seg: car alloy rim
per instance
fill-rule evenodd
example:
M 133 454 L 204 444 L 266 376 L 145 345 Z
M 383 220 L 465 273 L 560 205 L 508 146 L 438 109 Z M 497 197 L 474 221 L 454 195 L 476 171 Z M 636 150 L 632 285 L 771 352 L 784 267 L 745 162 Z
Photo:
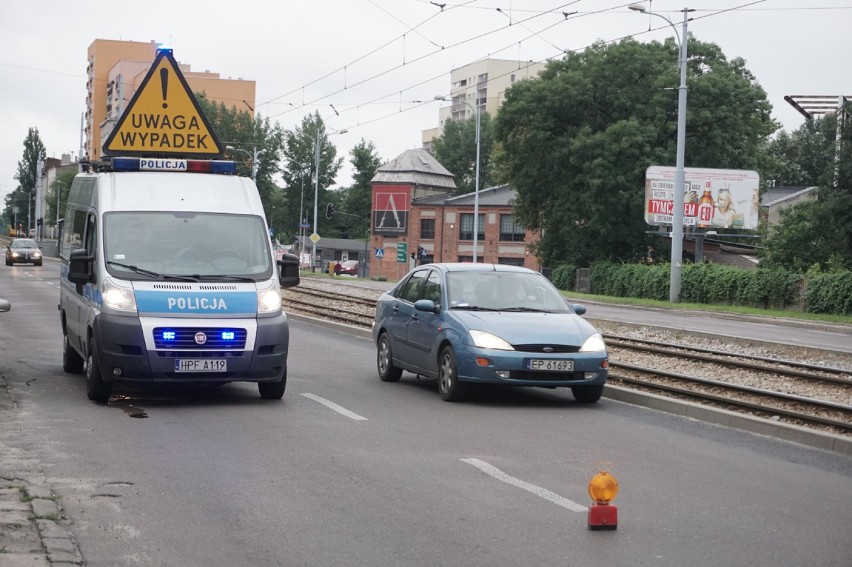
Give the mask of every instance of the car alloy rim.
M 442 357 L 441 366 L 441 376 L 440 383 L 442 392 L 448 392 L 452 386 L 453 382 L 453 373 L 449 363 L 449 356 L 446 355 Z

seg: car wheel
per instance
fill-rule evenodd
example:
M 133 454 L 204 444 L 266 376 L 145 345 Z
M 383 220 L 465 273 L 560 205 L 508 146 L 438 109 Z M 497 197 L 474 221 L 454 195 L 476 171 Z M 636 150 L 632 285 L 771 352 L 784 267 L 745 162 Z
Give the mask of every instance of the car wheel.
M 441 351 L 439 360 L 438 377 L 438 386 L 441 397 L 444 401 L 452 402 L 462 400 L 465 396 L 469 386 L 458 380 L 456 363 L 454 349 L 450 346 L 446 346 Z
M 92 401 L 103 403 L 108 402 L 111 391 L 111 383 L 103 380 L 99 363 L 96 353 L 96 343 L 94 337 L 92 337 L 89 345 L 86 368 L 86 387 L 88 399 Z
M 82 357 L 71 347 L 67 334 L 63 334 L 63 370 L 68 373 L 80 374 L 83 371 L 84 361 Z
M 596 403 L 602 396 L 604 389 L 604 385 L 597 385 L 593 386 L 575 386 L 571 388 L 573 396 L 577 402 L 585 404 Z
M 378 373 L 381 380 L 387 382 L 394 382 L 399 380 L 402 374 L 402 370 L 393 365 L 393 356 L 389 338 L 387 333 L 383 333 L 379 338 L 377 350 L 377 363 Z
M 286 369 L 282 372 L 281 380 L 271 382 L 258 382 L 258 387 L 259 393 L 262 399 L 281 399 L 285 393 L 287 376 Z

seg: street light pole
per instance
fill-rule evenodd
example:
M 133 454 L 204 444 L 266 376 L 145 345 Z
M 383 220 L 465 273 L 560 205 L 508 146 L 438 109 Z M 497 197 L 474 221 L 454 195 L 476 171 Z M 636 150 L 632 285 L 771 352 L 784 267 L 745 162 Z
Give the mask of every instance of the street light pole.
M 683 226 L 685 171 L 684 165 L 685 157 L 685 140 L 687 95 L 686 76 L 687 52 L 687 25 L 689 8 L 683 7 L 683 13 L 682 34 L 678 34 L 677 26 L 667 17 L 653 12 L 648 14 L 663 19 L 672 27 L 678 39 L 679 47 L 680 85 L 678 91 L 678 111 L 676 165 L 674 186 L 671 255 L 670 290 L 670 302 L 677 303 L 680 299 L 683 240 Z M 646 14 L 646 8 L 640 4 L 630 4 L 627 8 Z
M 480 142 L 481 128 L 480 113 L 478 103 L 475 107 L 463 99 L 458 99 L 458 102 L 462 102 L 475 113 L 476 149 L 475 180 L 474 209 L 473 226 L 473 248 L 472 259 L 473 263 L 477 263 L 478 255 L 478 232 L 479 224 L 478 220 L 479 208 L 480 163 L 480 154 L 481 140 Z M 436 100 L 447 101 L 445 97 L 439 95 L 434 97 Z M 456 102 L 455 98 L 452 102 Z
M 229 145 L 225 149 L 234 152 L 241 152 L 251 157 L 252 161 L 251 179 L 256 183 L 256 177 L 258 169 L 259 161 L 259 156 L 266 151 L 263 149 L 258 150 L 257 146 L 253 146 L 253 151 L 249 152 L 246 150 Z

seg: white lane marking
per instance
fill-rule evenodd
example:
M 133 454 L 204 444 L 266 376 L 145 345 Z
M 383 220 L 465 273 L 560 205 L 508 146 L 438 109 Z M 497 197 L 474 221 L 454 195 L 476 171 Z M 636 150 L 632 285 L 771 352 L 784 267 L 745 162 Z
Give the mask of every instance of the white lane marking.
M 300 395 L 313 400 L 345 416 L 357 421 L 364 420 L 366 422 L 367 418 L 350 411 L 337 404 L 319 396 L 308 393 L 303 393 Z
M 574 502 L 548 490 L 513 477 L 505 473 L 487 462 L 473 458 L 460 459 L 461 460 L 479 469 L 490 476 L 505 483 L 518 487 L 555 504 L 575 512 L 588 512 L 588 507 Z

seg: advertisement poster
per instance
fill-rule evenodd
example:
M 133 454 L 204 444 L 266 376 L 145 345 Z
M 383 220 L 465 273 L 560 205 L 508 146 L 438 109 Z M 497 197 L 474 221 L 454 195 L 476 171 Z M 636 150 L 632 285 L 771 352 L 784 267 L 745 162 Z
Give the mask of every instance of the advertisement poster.
M 756 171 L 701 168 L 685 168 L 684 202 L 683 225 L 707 230 L 726 229 L 755 229 L 758 225 L 759 197 L 759 176 Z M 671 225 L 675 185 L 674 181 L 676 168 L 672 167 L 652 166 L 646 170 L 644 219 L 648 225 Z
M 372 228 L 373 234 L 405 234 L 407 230 L 407 223 L 410 205 L 410 187 L 405 185 L 388 185 L 384 186 L 374 186 L 373 191 L 373 202 L 372 211 L 373 217 Z

